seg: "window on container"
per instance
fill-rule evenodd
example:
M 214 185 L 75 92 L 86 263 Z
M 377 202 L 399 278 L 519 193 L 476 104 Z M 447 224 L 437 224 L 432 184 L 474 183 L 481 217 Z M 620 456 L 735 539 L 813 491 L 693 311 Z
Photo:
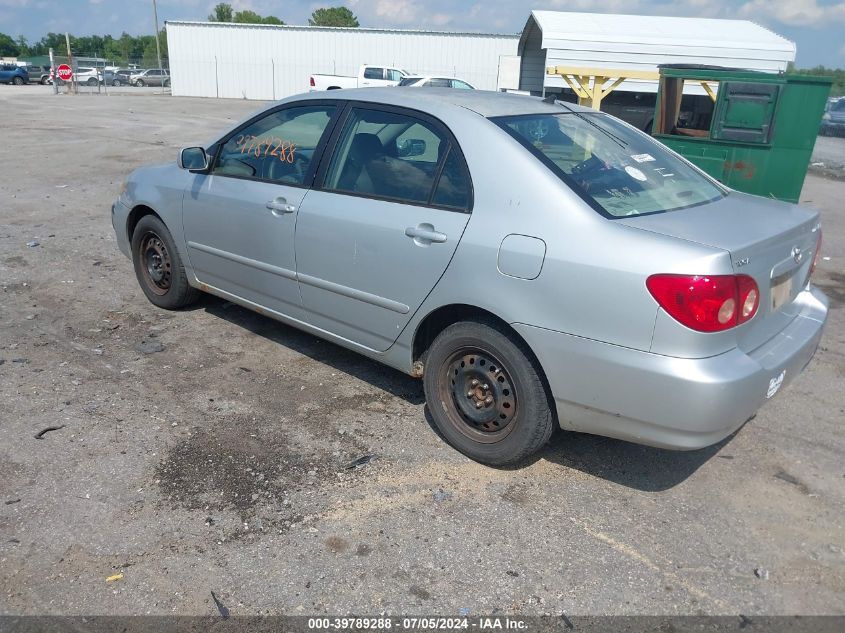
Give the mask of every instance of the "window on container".
M 681 78 L 664 78 L 653 128 L 653 134 L 660 134 L 701 138 L 709 138 L 715 107 L 714 96 L 718 93 L 719 86 L 718 82 L 685 81 Z

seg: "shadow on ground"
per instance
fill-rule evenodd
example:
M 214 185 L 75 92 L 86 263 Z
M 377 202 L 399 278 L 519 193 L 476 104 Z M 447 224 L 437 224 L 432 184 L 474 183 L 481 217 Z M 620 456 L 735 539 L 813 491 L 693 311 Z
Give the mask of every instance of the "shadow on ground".
M 208 313 L 319 362 L 330 366 L 337 370 L 354 376 L 392 395 L 403 399 L 413 405 L 422 404 L 425 400 L 421 381 L 364 356 L 275 320 L 229 302 L 212 296 L 207 295 L 195 305 L 194 309 L 203 309 Z
M 586 434 L 558 431 L 547 446 L 531 459 L 514 467 L 523 468 L 541 459 L 634 489 L 651 492 L 669 489 L 683 482 L 727 444 L 732 436 L 715 445 L 695 451 L 672 451 L 633 444 L 628 442 Z M 196 305 L 196 309 L 203 309 L 210 314 L 334 368 L 363 380 L 380 389 L 417 406 L 425 401 L 422 382 L 361 355 L 234 304 L 208 295 Z M 443 440 L 426 406 L 425 417 L 428 424 Z

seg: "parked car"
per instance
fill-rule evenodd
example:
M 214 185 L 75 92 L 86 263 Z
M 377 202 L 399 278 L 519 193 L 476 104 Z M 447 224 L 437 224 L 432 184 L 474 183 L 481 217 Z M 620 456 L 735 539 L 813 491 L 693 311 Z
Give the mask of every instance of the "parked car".
M 810 282 L 822 239 L 818 212 L 801 206 L 730 191 L 657 141 L 609 115 L 578 106 L 485 91 L 366 89 L 290 97 L 237 125 L 209 146 L 182 149 L 176 163 L 141 168 L 129 176 L 111 212 L 120 251 L 132 259 L 140 287 L 152 303 L 167 310 L 187 306 L 204 290 L 422 378 L 433 423 L 452 445 L 475 460 L 494 465 L 514 463 L 540 449 L 555 426 L 674 449 L 701 448 L 729 436 L 796 377 L 814 356 L 827 316 L 827 298 Z
M 408 73 L 400 69 L 365 64 L 361 66 L 357 77 L 335 75 L 315 74 L 310 76 L 310 91 L 325 90 L 331 90 L 347 88 L 396 86 Z
M 139 87 L 150 86 L 161 86 L 166 87 L 170 86 L 170 78 L 168 70 L 156 69 L 146 69 L 130 75 L 130 83 L 135 86 Z
M 12 64 L 2 64 L 0 67 L 0 83 L 5 83 L 17 85 L 24 85 L 30 82 L 30 78 L 26 68 Z
M 131 85 L 131 75 L 138 72 L 137 70 L 127 69 L 120 69 L 115 71 L 111 85 L 118 87 L 124 85 Z
M 398 86 L 403 87 L 418 87 L 441 88 L 474 89 L 474 86 L 460 79 L 450 77 L 432 76 L 407 76 L 400 81 Z
M 92 86 L 97 86 L 101 81 L 103 73 L 102 69 L 90 67 L 77 67 L 77 68 L 74 74 L 77 84 Z
M 822 118 L 820 129 L 820 134 L 828 136 L 845 136 L 845 97 L 842 97 L 837 100 L 829 102 Z
M 51 84 L 53 80 L 50 65 L 45 65 L 41 66 L 37 65 L 32 65 L 27 67 L 30 82 L 38 83 L 44 85 Z

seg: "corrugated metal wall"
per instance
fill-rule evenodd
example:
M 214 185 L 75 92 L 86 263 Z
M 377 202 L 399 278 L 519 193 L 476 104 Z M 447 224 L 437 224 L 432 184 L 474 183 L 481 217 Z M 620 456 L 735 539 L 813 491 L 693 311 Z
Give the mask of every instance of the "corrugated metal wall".
M 360 65 L 366 63 L 399 67 L 413 73 L 454 75 L 463 78 L 480 89 L 496 90 L 499 59 L 500 55 L 516 55 L 519 36 L 435 32 L 254 25 L 234 25 L 209 23 L 167 22 L 167 34 L 173 95 L 271 100 L 309 91 L 309 76 L 316 73 L 356 75 Z

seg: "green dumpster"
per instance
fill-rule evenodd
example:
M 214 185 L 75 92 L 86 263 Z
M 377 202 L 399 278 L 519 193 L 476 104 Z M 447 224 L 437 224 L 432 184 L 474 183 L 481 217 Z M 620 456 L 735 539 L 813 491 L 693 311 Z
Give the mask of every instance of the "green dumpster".
M 660 67 L 660 79 L 652 131 L 653 136 L 727 186 L 740 191 L 794 202 L 798 201 L 831 85 L 831 78 L 797 75 L 775 74 L 714 67 L 669 65 Z M 694 84 L 701 87 L 704 95 L 684 94 L 684 85 Z

